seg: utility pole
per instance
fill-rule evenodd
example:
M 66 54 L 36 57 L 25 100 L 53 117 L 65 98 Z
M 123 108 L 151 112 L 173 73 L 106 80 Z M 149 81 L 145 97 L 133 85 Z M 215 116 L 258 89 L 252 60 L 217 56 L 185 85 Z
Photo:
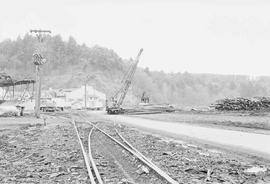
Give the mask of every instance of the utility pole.
M 85 85 L 85 92 L 84 90 L 85 95 L 84 100 L 85 98 L 84 103 L 85 101 L 84 105 L 86 110 L 87 108 L 87 80 L 86 78 Z
M 44 40 L 43 35 L 46 33 L 51 33 L 51 31 L 49 30 L 30 30 L 30 33 L 35 33 L 38 40 L 38 44 L 36 52 L 33 55 L 33 63 L 35 64 L 36 68 L 35 72 L 36 74 L 36 81 L 35 98 L 35 116 L 36 118 L 40 118 L 40 106 L 41 88 L 41 69 L 41 65 L 43 65 L 46 61 L 46 60 L 43 55 L 42 57 L 41 45 Z

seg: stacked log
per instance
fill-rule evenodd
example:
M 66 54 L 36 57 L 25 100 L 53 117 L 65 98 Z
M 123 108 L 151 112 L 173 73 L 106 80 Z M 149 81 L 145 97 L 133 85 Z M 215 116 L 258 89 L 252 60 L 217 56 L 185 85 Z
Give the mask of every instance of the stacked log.
M 172 106 L 168 104 L 148 104 L 150 105 L 136 106 L 138 107 L 126 108 L 124 109 L 124 113 L 127 114 L 155 114 L 159 113 L 174 112 L 175 110 L 176 109 Z
M 217 101 L 216 104 L 212 105 L 216 110 L 223 111 L 246 111 L 263 110 L 270 109 L 270 98 L 268 97 L 260 97 L 248 98 L 238 97 L 236 98 L 228 98 L 222 99 Z

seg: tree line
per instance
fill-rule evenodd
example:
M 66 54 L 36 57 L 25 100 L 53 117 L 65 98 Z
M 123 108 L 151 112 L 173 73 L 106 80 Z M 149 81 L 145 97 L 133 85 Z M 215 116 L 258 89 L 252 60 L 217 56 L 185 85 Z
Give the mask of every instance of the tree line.
M 270 77 L 264 76 L 251 79 L 249 76 L 237 75 L 198 74 L 192 74 L 187 72 L 181 73 L 166 73 L 162 71 L 152 71 L 147 68 L 137 68 L 133 82 L 126 99 L 124 103 L 131 104 L 137 104 L 140 100 L 142 94 L 144 91 L 149 95 L 151 103 L 170 103 L 182 106 L 194 106 L 209 105 L 219 99 L 227 97 L 240 97 L 269 96 L 270 92 Z M 47 58 L 48 62 L 42 67 L 43 79 L 43 88 L 69 88 L 78 87 L 84 83 L 88 74 L 91 78 L 87 84 L 92 85 L 109 96 L 113 94 L 121 84 L 121 80 L 124 74 L 132 63 L 132 59 L 124 59 L 117 55 L 117 53 L 110 49 L 96 45 L 89 47 L 84 44 L 78 44 L 72 36 L 65 42 L 59 34 L 54 36 L 46 36 L 45 40 L 42 47 L 43 55 Z M 15 78 L 34 78 L 34 65 L 32 62 L 32 56 L 37 47 L 37 42 L 36 38 L 28 34 L 14 40 L 8 39 L 0 42 L 0 71 L 4 71 Z

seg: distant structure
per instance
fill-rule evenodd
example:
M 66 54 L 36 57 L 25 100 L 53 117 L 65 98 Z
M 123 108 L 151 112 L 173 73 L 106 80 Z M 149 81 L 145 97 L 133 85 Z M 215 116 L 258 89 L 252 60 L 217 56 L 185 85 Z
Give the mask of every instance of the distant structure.
M 86 88 L 86 92 L 85 90 L 85 86 L 81 86 L 80 88 L 76 88 L 72 90 L 69 92 L 63 92 L 66 93 L 66 101 L 70 103 L 71 103 L 71 108 L 76 109 L 80 109 L 85 108 L 85 101 L 86 103 L 86 108 L 89 109 L 97 109 L 97 110 L 101 109 L 106 106 L 105 105 L 106 95 L 103 93 L 98 91 L 91 86 L 87 85 Z
M 33 94 L 31 94 L 30 89 L 30 85 L 32 84 L 34 88 L 34 85 L 35 81 L 31 79 L 22 79 L 20 80 L 12 79 L 11 76 L 10 76 L 5 73 L 0 73 L 0 100 L 4 101 L 7 100 L 15 100 L 20 101 L 26 98 L 30 98 Z M 17 86 L 19 87 L 16 87 L 22 89 L 20 90 L 19 91 L 14 88 Z

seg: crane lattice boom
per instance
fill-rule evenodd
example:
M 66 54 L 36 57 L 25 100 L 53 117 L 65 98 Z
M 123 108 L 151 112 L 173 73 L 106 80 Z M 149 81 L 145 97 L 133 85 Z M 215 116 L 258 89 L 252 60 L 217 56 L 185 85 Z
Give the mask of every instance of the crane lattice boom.
M 143 51 L 141 48 L 136 58 L 134 63 L 130 68 L 126 74 L 122 81 L 122 85 L 120 88 L 113 97 L 112 100 L 112 106 L 107 106 L 107 112 L 110 114 L 114 114 L 119 113 L 120 109 L 121 110 L 120 106 L 121 106 L 124 100 L 129 88 L 135 73 L 140 57 Z

